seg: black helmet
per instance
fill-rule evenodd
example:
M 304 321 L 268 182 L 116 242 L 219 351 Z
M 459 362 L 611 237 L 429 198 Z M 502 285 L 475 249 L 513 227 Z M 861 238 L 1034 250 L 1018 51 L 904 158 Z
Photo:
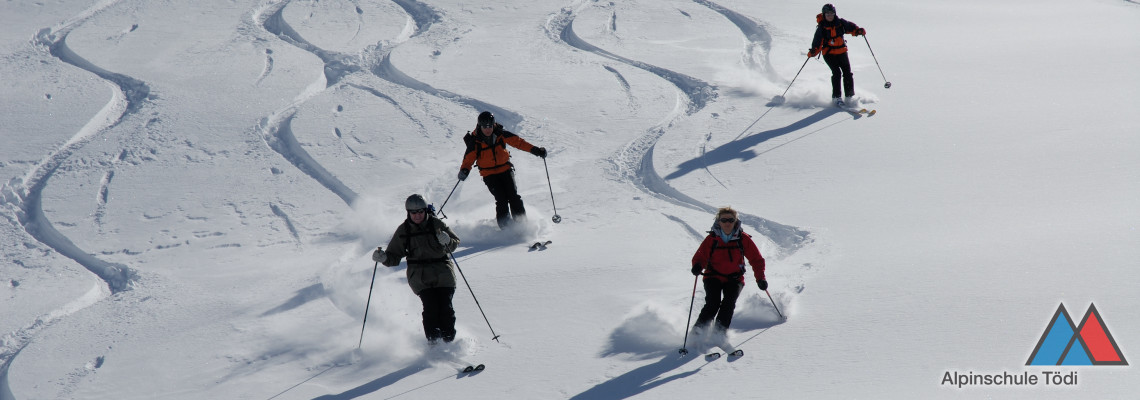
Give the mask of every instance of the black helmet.
M 836 9 L 835 8 L 832 4 L 828 3 L 829 4 L 825 4 L 822 8 L 822 12 L 825 13 L 836 13 Z
M 480 113 L 478 117 L 478 124 L 481 126 L 485 125 L 489 125 L 493 126 L 495 122 L 495 118 L 493 114 L 489 111 L 485 111 Z
M 405 207 L 407 211 L 412 211 L 424 209 L 428 209 L 428 205 L 425 200 L 421 195 L 417 194 L 413 194 L 407 198 L 405 203 Z

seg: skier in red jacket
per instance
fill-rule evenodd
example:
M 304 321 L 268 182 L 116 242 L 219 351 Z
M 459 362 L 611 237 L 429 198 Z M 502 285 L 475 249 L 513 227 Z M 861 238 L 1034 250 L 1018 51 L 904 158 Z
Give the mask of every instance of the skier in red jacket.
M 766 290 L 768 286 L 765 276 L 765 261 L 750 235 L 743 232 L 736 211 L 730 207 L 725 207 L 718 210 L 716 220 L 708 235 L 698 248 L 692 259 L 692 267 L 691 272 L 695 275 L 704 275 L 705 302 L 694 326 L 694 330 L 705 330 L 715 317 L 717 323 L 716 328 L 720 334 L 728 330 L 732 319 L 737 299 L 744 286 L 745 260 L 752 265 L 755 278 L 760 290 Z

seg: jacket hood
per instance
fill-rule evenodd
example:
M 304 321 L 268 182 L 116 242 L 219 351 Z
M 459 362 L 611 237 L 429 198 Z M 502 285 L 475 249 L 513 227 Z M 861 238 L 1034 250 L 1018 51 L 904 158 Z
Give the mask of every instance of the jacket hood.
M 727 232 L 730 239 L 734 239 L 740 237 L 743 233 L 740 221 L 738 217 L 731 232 Z M 721 230 L 718 221 L 715 219 L 709 232 L 711 234 L 715 234 L 720 236 Z
M 489 145 L 493 145 L 500 136 L 503 129 L 503 125 L 496 123 L 493 129 L 493 133 L 489 136 L 483 135 L 482 128 L 477 125 L 473 131 L 472 130 L 470 134 L 475 140 L 483 142 Z
M 837 15 L 839 14 L 837 14 L 832 22 L 827 22 L 825 19 L 824 15 L 821 13 L 816 15 L 816 19 L 817 25 L 820 24 L 834 24 L 844 20 Z

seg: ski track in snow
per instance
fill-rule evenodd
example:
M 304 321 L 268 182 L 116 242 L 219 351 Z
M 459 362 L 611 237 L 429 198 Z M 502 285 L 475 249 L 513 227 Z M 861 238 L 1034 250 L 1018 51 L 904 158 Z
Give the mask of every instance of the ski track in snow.
M 593 45 L 579 38 L 572 30 L 576 12 L 568 7 L 548 18 L 547 35 L 557 42 L 650 72 L 673 84 L 684 95 L 685 99 L 678 99 L 678 105 L 671 114 L 667 115 L 664 122 L 648 129 L 645 133 L 624 148 L 610 160 L 617 168 L 620 177 L 631 182 L 644 192 L 677 205 L 714 214 L 718 208 L 693 198 L 675 189 L 658 174 L 653 163 L 653 153 L 656 143 L 676 121 L 685 116 L 697 113 L 717 97 L 716 87 L 698 79 L 660 67 L 622 57 Z M 795 227 L 778 223 L 756 216 L 741 213 L 740 218 L 744 224 L 752 227 L 779 247 L 782 252 L 791 253 L 810 242 L 809 232 Z M 748 40 L 750 52 L 755 48 L 766 49 L 770 46 L 770 37 L 765 30 L 745 17 L 710 2 L 696 1 L 725 15 L 741 28 Z
M 780 78 L 770 63 L 769 54 L 772 42 L 772 36 L 764 26 L 750 18 L 707 0 L 692 0 L 721 14 L 740 29 L 746 40 L 745 50 L 742 57 L 746 66 L 750 69 L 759 72 L 770 81 L 778 81 Z
M 34 239 L 79 264 L 102 280 L 106 287 L 99 285 L 80 298 L 40 318 L 28 326 L 7 335 L 0 342 L 0 397 L 6 400 L 12 398 L 7 379 L 8 368 L 19 353 L 40 331 L 58 319 L 87 307 L 114 293 L 130 290 L 138 276 L 137 272 L 124 265 L 105 261 L 80 248 L 69 238 L 58 231 L 44 213 L 42 205 L 43 193 L 54 173 L 75 153 L 94 138 L 114 127 L 138 111 L 150 96 L 149 86 L 140 80 L 96 66 L 71 50 L 66 43 L 67 36 L 77 27 L 104 10 L 116 5 L 119 0 L 106 0 L 97 4 L 55 26 L 40 29 L 30 41 L 33 47 L 64 63 L 89 72 L 106 81 L 112 89 L 112 98 L 103 108 L 66 142 L 30 169 L 23 178 L 13 178 L 0 189 L 0 203 L 9 222 L 21 227 Z M 102 180 L 96 205 L 102 210 L 113 174 L 110 170 Z
M 69 238 L 58 232 L 43 213 L 41 201 L 43 192 L 54 173 L 68 158 L 96 136 L 116 126 L 131 115 L 135 114 L 149 97 L 149 88 L 147 84 L 131 77 L 108 71 L 91 63 L 72 51 L 66 44 L 66 40 L 71 31 L 102 10 L 115 5 L 118 1 L 107 1 L 96 5 L 59 26 L 41 29 L 32 40 L 34 47 L 41 49 L 62 62 L 92 73 L 106 81 L 113 89 L 112 98 L 102 110 L 65 143 L 32 168 L 22 179 L 17 178 L 5 185 L 3 201 L 26 231 L 37 240 L 78 263 L 107 282 L 112 293 L 129 290 L 138 273 L 123 265 L 105 262 L 76 246 Z M 100 193 L 105 193 L 114 173 L 110 171 L 105 178 Z
M 603 68 L 614 74 L 627 98 L 631 110 L 635 110 L 639 108 L 639 106 L 628 82 L 620 72 L 616 69 L 607 65 L 603 66 Z
M 391 52 L 399 44 L 424 33 L 442 19 L 439 13 L 426 4 L 411 0 L 392 0 L 408 14 L 410 28 L 406 28 L 397 39 L 368 47 L 358 55 L 350 55 L 324 50 L 304 39 L 283 17 L 283 11 L 290 2 L 286 1 L 269 4 L 252 12 L 250 19 L 257 26 L 281 40 L 316 56 L 324 63 L 323 74 L 324 82 L 316 82 L 307 90 L 296 97 L 293 102 L 275 113 L 262 119 L 257 128 L 266 144 L 299 169 L 340 197 L 347 204 L 351 206 L 359 196 L 305 151 L 291 130 L 290 124 L 299 106 L 329 88 L 337 87 L 346 76 L 359 73 L 369 73 L 391 83 L 479 110 L 491 110 L 504 125 L 517 125 L 523 121 L 523 117 L 516 113 L 482 101 L 436 88 L 412 78 L 394 66 L 391 61 Z M 383 94 L 380 90 L 357 84 L 348 84 L 348 86 L 366 91 L 393 104 L 422 128 L 424 124 L 411 116 L 407 110 L 390 96 Z

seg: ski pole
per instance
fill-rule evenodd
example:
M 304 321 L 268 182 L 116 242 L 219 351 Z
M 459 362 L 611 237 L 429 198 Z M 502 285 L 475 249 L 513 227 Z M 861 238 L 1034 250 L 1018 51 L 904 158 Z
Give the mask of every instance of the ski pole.
M 368 314 L 368 310 L 370 305 L 370 300 L 374 285 L 375 278 L 379 262 L 377 261 L 374 265 L 374 271 L 371 282 L 367 301 L 366 302 L 366 308 L 364 316 L 360 338 L 357 349 L 361 348 L 364 332 Z M 378 246 L 378 250 L 380 249 Z
M 778 314 L 781 318 L 782 320 L 786 320 L 788 318 L 782 314 L 767 289 L 765 289 L 765 292 L 768 296 L 773 305 L 773 306 L 776 310 Z
M 810 55 L 809 57 L 805 58 L 804 64 L 801 67 L 788 86 L 783 93 L 779 96 L 778 96 L 781 103 L 784 99 L 784 95 L 790 90 L 790 88 L 798 76 L 806 66 L 807 62 L 811 59 Z
M 442 211 L 458 186 L 461 181 L 457 180 L 456 184 L 453 187 L 453 188 L 437 212 L 442 216 L 441 219 L 445 219 L 447 218 L 445 214 L 444 215 Z
M 694 276 L 694 281 L 690 306 L 685 331 L 685 336 L 682 348 L 678 352 L 683 356 L 688 353 L 687 346 L 687 338 L 689 331 L 689 325 L 691 321 L 691 315 L 694 303 L 695 303 L 695 292 L 699 275 Z
M 545 157 L 543 157 L 544 167 L 546 171 L 546 176 L 548 180 L 548 188 L 550 189 L 552 204 L 554 210 L 554 214 L 551 220 L 555 223 L 560 223 L 561 218 L 557 211 L 556 205 L 554 201 L 554 197 L 552 189 L 552 186 L 549 174 L 549 170 L 546 161 Z
M 888 89 L 891 87 L 891 82 L 887 81 L 887 79 L 884 74 L 880 65 L 876 58 L 867 38 L 866 39 L 866 35 L 863 35 L 865 41 L 872 56 L 875 61 L 878 68 L 885 82 L 884 87 Z
M 492 339 L 498 342 L 498 337 L 501 336 L 495 333 L 486 315 L 476 297 L 470 285 L 466 279 L 458 263 L 453 254 L 454 253 L 449 252 L 449 255 L 453 261 L 457 269 L 460 273 L 462 278 L 469 290 L 479 309 L 493 336 Z

